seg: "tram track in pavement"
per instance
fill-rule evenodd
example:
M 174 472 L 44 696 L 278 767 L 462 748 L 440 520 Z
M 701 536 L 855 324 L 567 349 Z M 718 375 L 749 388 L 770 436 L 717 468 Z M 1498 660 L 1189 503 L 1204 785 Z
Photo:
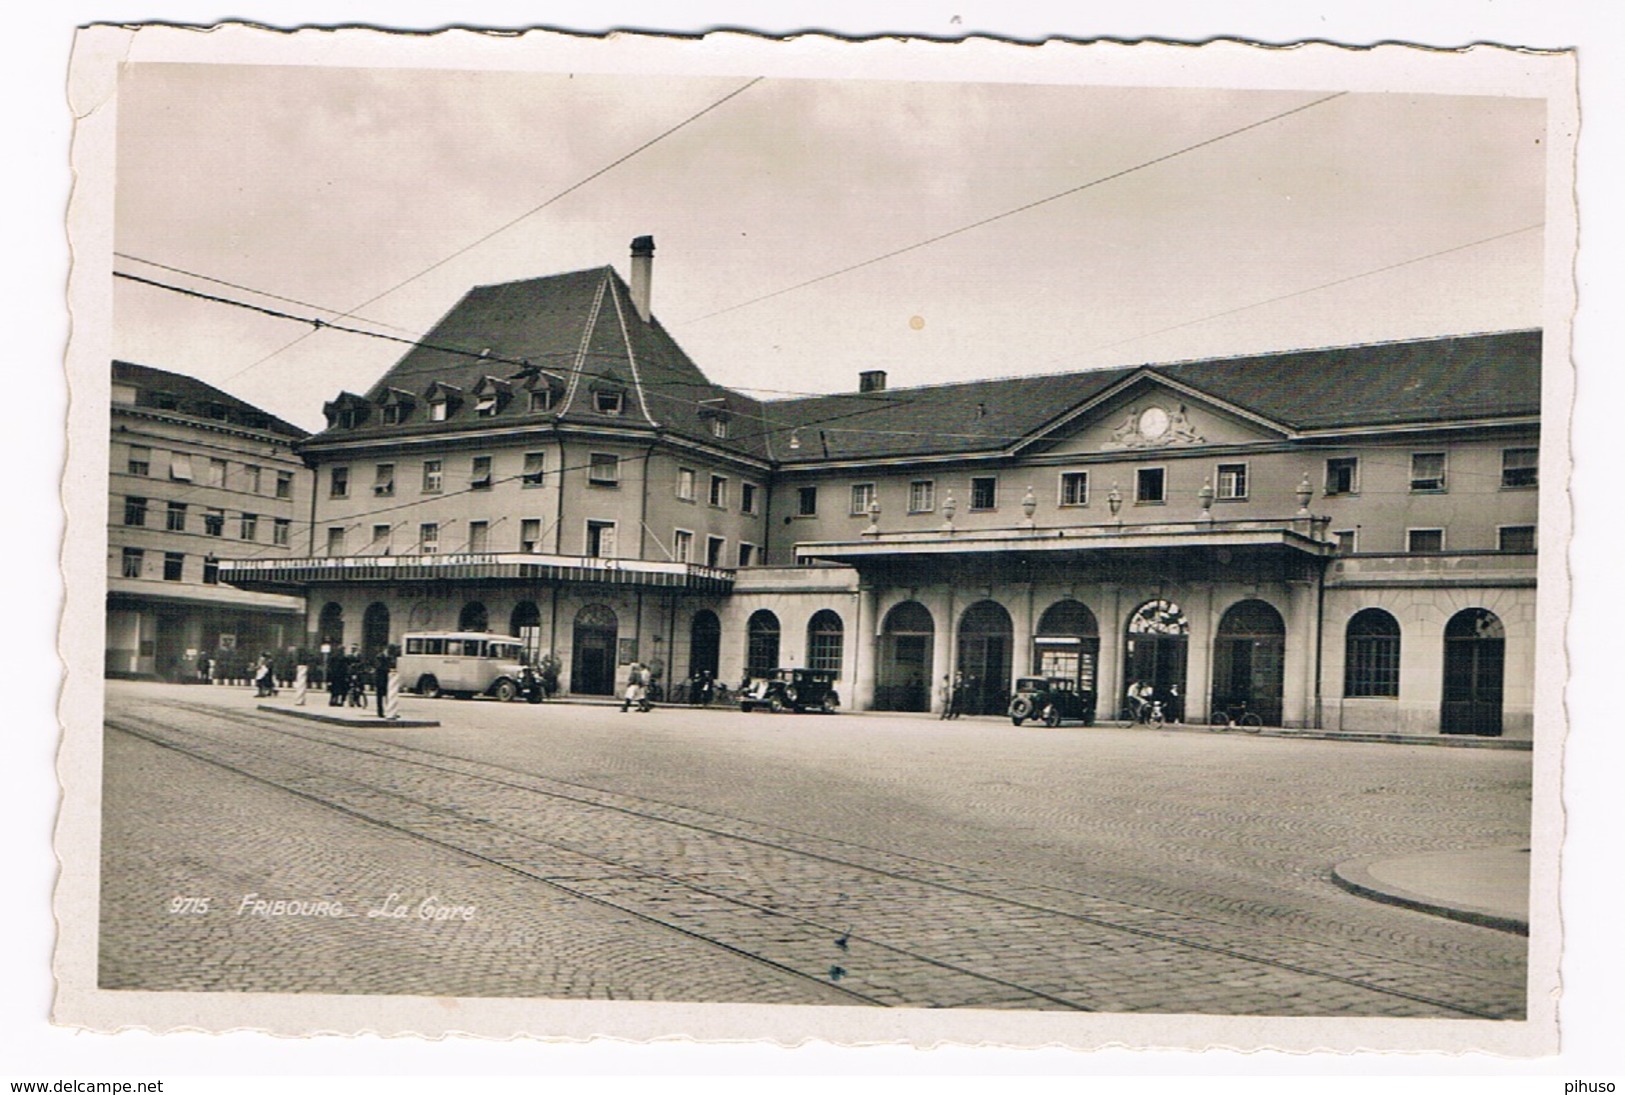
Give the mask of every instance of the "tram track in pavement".
M 286 728 L 258 715 L 178 702 L 169 706 L 208 721 L 203 731 L 126 713 L 107 725 L 402 834 L 433 843 L 813 982 L 848 1002 L 886 1005 L 1012 1007 L 1089 1010 L 1508 1018 L 1522 1015 L 1521 984 L 1301 939 L 1260 939 L 1242 927 L 1057 887 L 1003 879 L 977 870 L 553 778 L 414 746 L 357 737 L 350 732 Z

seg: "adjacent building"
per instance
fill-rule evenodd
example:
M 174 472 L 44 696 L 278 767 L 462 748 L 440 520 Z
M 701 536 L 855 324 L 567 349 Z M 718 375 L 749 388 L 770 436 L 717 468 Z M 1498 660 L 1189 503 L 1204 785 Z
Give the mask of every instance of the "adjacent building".
M 277 558 L 308 554 L 308 518 L 310 473 L 294 448 L 308 433 L 194 378 L 117 360 L 112 365 L 105 670 L 108 675 L 190 680 L 202 678 L 213 659 L 217 672 L 262 650 L 283 651 L 303 640 L 305 603 L 299 591 L 262 592 L 237 588 L 219 580 L 223 560 Z
M 1247 708 L 1275 725 L 1398 733 L 1531 734 L 1542 332 L 1518 331 L 920 387 L 893 387 L 874 369 L 848 394 L 764 402 L 709 382 L 650 311 L 653 241 L 634 240 L 630 282 L 608 267 L 473 289 L 371 389 L 326 404 L 327 427 L 299 447 L 315 473 L 310 554 L 225 562 L 226 579 L 244 589 L 309 594 L 308 641 L 382 646 L 410 630 L 488 630 L 522 636 L 535 652 L 558 655 L 571 693 L 609 695 L 634 660 L 657 665 L 678 680 L 704 670 L 729 681 L 784 665 L 833 670 L 848 708 L 927 711 L 941 706 L 945 681 L 962 676 L 973 712 L 1002 712 L 1015 677 L 1042 673 L 1098 690 L 1102 712 L 1116 712 L 1130 684 L 1150 685 L 1187 721 Z

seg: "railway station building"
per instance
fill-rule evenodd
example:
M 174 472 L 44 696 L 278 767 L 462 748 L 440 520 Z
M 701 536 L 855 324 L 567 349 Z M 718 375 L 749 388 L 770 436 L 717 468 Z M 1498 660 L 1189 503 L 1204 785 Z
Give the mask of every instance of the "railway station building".
M 1117 712 L 1131 683 L 1152 686 L 1186 722 L 1245 707 L 1276 726 L 1384 733 L 1529 737 L 1532 732 L 1542 332 L 1524 330 L 922 386 L 895 386 L 869 369 L 849 393 L 766 401 L 711 383 L 650 310 L 654 243 L 634 240 L 629 280 L 609 266 L 473 289 L 366 393 L 340 393 L 325 406 L 328 427 L 299 445 L 315 477 L 306 555 L 222 561 L 224 579 L 251 592 L 307 596 L 306 640 L 378 647 L 414 630 L 470 630 L 509 633 L 562 660 L 570 694 L 612 695 L 633 661 L 659 666 L 673 682 L 705 670 L 728 682 L 786 665 L 830 669 L 847 709 L 927 711 L 940 708 L 945 677 L 963 675 L 972 712 L 1002 713 L 1017 676 L 1065 677 L 1098 693 L 1103 718 Z

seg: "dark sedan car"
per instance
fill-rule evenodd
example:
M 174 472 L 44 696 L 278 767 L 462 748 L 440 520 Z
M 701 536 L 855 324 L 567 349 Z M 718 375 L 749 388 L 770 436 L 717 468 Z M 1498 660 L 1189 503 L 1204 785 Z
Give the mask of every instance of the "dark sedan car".
M 1091 725 L 1095 722 L 1096 702 L 1093 690 L 1079 690 L 1074 680 L 1062 678 L 1022 677 L 1017 679 L 1015 693 L 1007 711 L 1014 725 L 1019 726 L 1028 719 L 1038 720 L 1052 728 L 1066 720 Z
M 775 713 L 786 711 L 800 712 L 810 710 L 831 714 L 839 704 L 839 698 L 833 686 L 835 678 L 834 673 L 820 670 L 779 668 L 772 671 L 765 677 L 754 679 L 739 697 L 741 711 L 748 712 L 759 706 L 765 707 Z

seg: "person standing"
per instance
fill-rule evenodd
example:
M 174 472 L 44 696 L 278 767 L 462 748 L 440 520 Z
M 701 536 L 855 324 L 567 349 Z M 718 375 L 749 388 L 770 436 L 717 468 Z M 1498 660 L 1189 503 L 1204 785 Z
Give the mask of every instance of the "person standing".
M 641 667 L 638 663 L 634 663 L 629 667 L 621 711 L 624 713 L 630 710 L 634 704 L 638 704 L 641 710 Z
M 341 707 L 346 703 L 350 689 L 350 669 L 349 660 L 341 648 L 333 652 L 330 658 L 328 668 L 328 685 L 330 696 L 330 706 Z
M 390 674 L 392 667 L 389 649 L 386 643 L 378 652 L 374 667 L 374 682 L 377 699 L 377 713 L 380 718 L 386 718 L 386 702 L 388 691 Z

